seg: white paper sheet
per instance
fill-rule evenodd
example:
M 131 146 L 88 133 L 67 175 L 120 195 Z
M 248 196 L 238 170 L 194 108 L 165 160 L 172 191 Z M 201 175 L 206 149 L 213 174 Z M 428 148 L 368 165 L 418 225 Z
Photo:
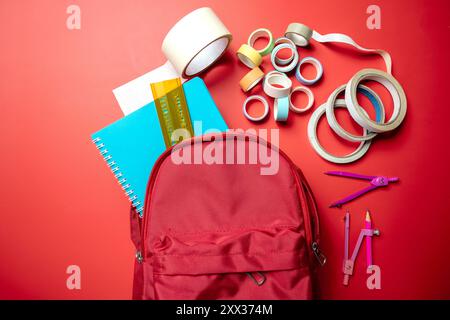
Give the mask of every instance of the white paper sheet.
M 124 115 L 127 115 L 135 111 L 154 100 L 150 87 L 150 83 L 162 81 L 180 77 L 180 76 L 175 70 L 171 63 L 168 60 L 165 64 L 137 78 L 114 89 L 113 93 Z M 182 82 L 187 80 L 182 78 Z

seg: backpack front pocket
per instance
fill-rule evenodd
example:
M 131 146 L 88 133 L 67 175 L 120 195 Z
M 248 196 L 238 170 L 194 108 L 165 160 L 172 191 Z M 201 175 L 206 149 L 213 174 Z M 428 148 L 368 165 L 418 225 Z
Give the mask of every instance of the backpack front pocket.
M 166 235 L 152 241 L 152 250 L 151 257 L 148 262 L 152 264 L 152 288 L 153 292 L 148 292 L 148 296 L 152 296 L 156 299 L 285 299 L 295 297 L 307 299 L 311 298 L 311 280 L 304 232 L 298 228 L 286 226 L 240 230 L 219 231 L 197 234 L 176 234 Z

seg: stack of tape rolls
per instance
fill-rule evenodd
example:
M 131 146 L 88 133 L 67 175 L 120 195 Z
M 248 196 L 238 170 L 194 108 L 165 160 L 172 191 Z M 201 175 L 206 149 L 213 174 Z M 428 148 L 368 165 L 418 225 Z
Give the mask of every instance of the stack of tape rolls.
M 313 114 L 308 125 L 308 137 L 313 148 L 320 156 L 329 161 L 335 163 L 349 163 L 360 159 L 367 151 L 373 138 L 379 133 L 391 131 L 397 128 L 402 122 L 406 114 L 407 104 L 406 97 L 403 89 L 395 78 L 391 75 L 385 72 L 374 69 L 363 69 L 354 75 L 348 83 L 337 88 L 329 97 L 326 103 L 319 107 Z M 340 157 L 328 154 L 318 142 L 316 132 L 319 119 L 323 113 L 326 113 L 327 122 L 335 133 L 342 138 L 348 141 L 361 143 L 357 150 L 350 155 Z M 360 83 L 365 80 L 369 80 L 377 82 L 381 84 L 388 90 L 394 101 L 394 110 L 392 115 L 388 121 L 385 121 L 385 112 L 383 104 L 377 94 L 372 90 Z M 338 123 L 334 114 L 334 107 L 342 107 L 347 109 L 352 117 L 364 130 L 364 134 L 360 136 L 353 135 L 342 128 Z M 374 107 L 376 112 L 376 121 L 371 120 L 366 111 L 358 104 L 357 95 L 358 91 L 365 95 L 370 101 Z M 338 95 L 345 91 L 345 100 L 337 99 Z
M 311 90 L 305 87 L 296 87 L 292 89 L 292 82 L 286 74 L 295 69 L 295 76 L 300 83 L 306 86 L 315 85 L 323 76 L 323 67 L 318 59 L 311 57 L 305 57 L 301 60 L 296 47 L 307 47 L 310 41 L 314 40 L 320 43 L 339 43 L 349 45 L 363 53 L 378 54 L 383 58 L 386 66 L 386 72 L 374 69 L 364 69 L 356 73 L 347 84 L 336 89 L 330 96 L 326 103 L 319 107 L 311 118 L 308 127 L 309 132 L 316 128 L 318 119 L 325 112 L 330 126 L 340 137 L 353 142 L 361 142 L 360 148 L 350 156 L 340 158 L 330 155 L 324 156 L 325 152 L 318 142 L 315 134 L 309 134 L 311 144 L 320 155 L 330 161 L 338 163 L 346 163 L 354 161 L 362 157 L 370 145 L 370 142 L 377 134 L 394 130 L 402 123 L 406 115 L 407 105 L 406 97 L 402 87 L 392 75 L 392 63 L 391 56 L 386 51 L 378 49 L 368 49 L 359 45 L 351 38 L 344 34 L 335 33 L 323 35 L 305 25 L 298 23 L 289 24 L 283 37 L 274 40 L 272 34 L 268 29 L 260 28 L 251 33 L 247 43 L 241 46 L 237 53 L 239 60 L 252 69 L 240 82 L 242 90 L 247 92 L 263 80 L 263 88 L 266 95 L 275 99 L 274 106 L 274 116 L 276 121 L 287 121 L 289 110 L 299 113 L 305 112 L 311 108 L 314 102 L 314 96 Z M 376 93 L 361 84 L 365 81 L 374 81 L 380 83 L 388 90 L 394 101 L 394 111 L 389 121 L 384 121 L 384 107 Z M 353 119 L 365 130 L 363 136 L 356 136 L 346 131 L 338 124 L 334 114 L 334 107 L 347 108 Z M 358 91 L 367 96 L 377 111 L 377 118 L 374 122 L 358 103 L 356 95 Z M 275 70 L 270 72 L 265 76 L 259 67 L 262 62 L 262 57 L 270 53 L 271 62 Z M 293 102 L 292 95 L 297 92 L 304 92 L 308 98 L 308 104 L 303 108 L 296 106 Z M 303 64 L 312 64 L 316 70 L 316 76 L 312 79 L 306 79 L 300 71 Z M 263 37 L 268 38 L 268 44 L 263 48 L 258 50 L 253 47 L 257 39 Z M 286 58 L 282 58 L 277 55 L 283 49 L 290 50 L 290 55 Z M 336 99 L 338 95 L 345 91 L 345 100 Z
M 368 150 L 372 140 L 377 134 L 394 130 L 403 122 L 407 109 L 407 103 L 406 96 L 402 87 L 392 75 L 392 61 L 390 55 L 386 51 L 377 49 L 367 49 L 357 44 L 353 39 L 346 35 L 336 33 L 323 35 L 300 23 L 290 23 L 284 35 L 299 47 L 307 47 L 311 39 L 321 43 L 340 43 L 349 45 L 362 52 L 379 54 L 384 60 L 387 72 L 374 69 L 363 69 L 356 73 L 347 84 L 339 87 L 330 95 L 326 103 L 320 106 L 312 115 L 308 125 L 308 137 L 313 148 L 322 158 L 335 163 L 349 163 L 360 159 Z M 337 135 L 348 141 L 360 143 L 359 147 L 351 154 L 340 157 L 332 155 L 325 150 L 318 141 L 316 132 L 319 119 L 325 113 L 330 126 Z M 315 83 L 321 76 L 323 69 L 320 63 L 313 58 L 301 60 L 295 73 L 297 78 L 303 84 Z M 394 102 L 394 110 L 390 119 L 386 122 L 384 107 L 378 95 L 370 89 L 362 85 L 362 81 L 375 81 L 384 86 L 389 92 Z M 344 130 L 338 123 L 334 114 L 334 107 L 347 108 L 352 117 L 364 130 L 363 136 L 356 136 Z M 367 113 L 358 103 L 357 96 L 358 91 L 367 96 L 375 108 L 376 112 L 376 121 L 371 120 Z M 303 63 L 311 63 L 316 67 L 317 75 L 315 79 L 309 81 L 303 78 L 300 72 L 300 68 Z M 345 100 L 337 99 L 338 95 L 345 91 Z
M 314 97 L 312 91 L 304 87 L 297 87 L 292 91 L 293 83 L 286 74 L 296 68 L 299 63 L 299 56 L 296 44 L 290 39 L 286 37 L 281 37 L 274 40 L 272 33 L 266 28 L 259 28 L 252 32 L 249 37 L 247 43 L 241 45 L 236 53 L 239 60 L 246 66 L 251 69 L 239 82 L 240 87 L 244 92 L 248 92 L 262 81 L 264 93 L 268 96 L 274 98 L 274 120 L 283 122 L 288 120 L 289 110 L 299 113 L 305 112 L 311 108 L 314 102 Z M 261 95 L 254 95 L 246 99 L 243 105 L 243 111 L 244 115 L 248 120 L 255 121 L 260 121 L 267 116 L 266 107 L 268 104 L 267 100 Z M 247 108 L 248 102 L 254 100 L 262 102 L 265 108 L 262 116 L 254 117 L 248 115 Z M 304 108 L 300 108 L 294 105 L 292 101 L 292 94 L 296 92 L 304 92 L 308 98 L 308 103 Z M 271 62 L 275 70 L 271 71 L 264 76 L 264 72 L 260 68 L 264 56 L 269 55 Z M 256 41 L 261 38 L 266 38 L 268 41 L 264 48 L 258 50 L 254 46 Z M 278 53 L 285 49 L 290 50 L 290 55 L 286 58 L 279 57 Z M 305 80 L 303 84 L 310 85 L 316 82 L 321 76 L 323 69 L 316 78 L 310 81 Z M 307 58 L 303 63 L 308 63 Z
M 350 163 L 360 159 L 368 150 L 371 144 L 372 140 L 369 136 L 371 134 L 367 129 L 363 128 L 363 136 L 358 140 L 360 143 L 357 149 L 351 153 L 343 156 L 336 156 L 326 151 L 319 142 L 317 136 L 317 125 L 322 115 L 327 112 L 330 99 L 326 103 L 317 108 L 312 115 L 308 124 L 308 136 L 311 144 L 315 151 L 323 158 L 331 162 L 339 164 Z M 371 89 L 360 84 L 357 89 L 370 100 L 374 107 L 376 112 L 376 118 L 379 123 L 384 123 L 384 107 L 378 95 Z M 333 102 L 332 109 L 337 108 L 347 108 L 346 101 L 342 99 L 331 99 Z M 361 112 L 368 116 L 365 110 L 361 108 Z M 331 126 L 333 130 L 336 127 Z M 330 124 L 331 123 L 329 119 L 327 118 Z

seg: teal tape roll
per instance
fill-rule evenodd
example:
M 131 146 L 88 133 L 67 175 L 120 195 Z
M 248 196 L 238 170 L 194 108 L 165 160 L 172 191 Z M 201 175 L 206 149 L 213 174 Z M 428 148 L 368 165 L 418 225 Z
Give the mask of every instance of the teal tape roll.
M 281 97 L 283 98 L 279 98 L 275 99 L 274 104 L 274 117 L 276 121 L 280 121 L 283 122 L 287 120 L 289 113 L 289 107 L 290 103 L 289 101 L 289 97 Z

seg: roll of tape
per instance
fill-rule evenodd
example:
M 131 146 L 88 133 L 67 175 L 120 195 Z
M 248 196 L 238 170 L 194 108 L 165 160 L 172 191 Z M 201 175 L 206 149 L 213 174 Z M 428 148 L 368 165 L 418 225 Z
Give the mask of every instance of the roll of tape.
M 285 37 L 286 37 L 292 40 L 297 46 L 301 46 L 303 47 L 308 45 L 313 32 L 313 30 L 307 26 L 299 23 L 293 23 L 289 24 L 285 33 Z
M 296 45 L 304 47 L 309 44 L 310 39 L 313 39 L 318 42 L 323 43 L 330 43 L 332 42 L 346 44 L 351 46 L 362 52 L 366 53 L 370 53 L 379 54 L 384 60 L 386 67 L 388 73 L 392 73 L 392 61 L 389 53 L 383 50 L 377 49 L 368 49 L 363 47 L 359 45 L 350 37 L 344 34 L 335 33 L 322 35 L 316 31 L 313 30 L 307 26 L 299 23 L 292 23 L 288 25 L 285 36 L 293 41 Z
M 285 75 L 281 73 L 273 73 L 266 77 L 265 76 L 263 87 L 265 93 L 269 96 L 273 98 L 277 98 L 286 97 L 289 95 L 292 85 L 292 81 Z M 281 86 L 281 87 L 274 86 L 276 85 Z
M 345 91 L 345 100 L 349 111 L 355 121 L 361 126 L 368 130 L 379 133 L 393 130 L 401 124 L 405 117 L 407 109 L 407 103 L 406 96 L 403 89 L 396 79 L 391 75 L 382 71 L 374 69 L 363 69 L 354 75 L 347 84 Z M 370 80 L 377 82 L 381 84 L 389 91 L 394 103 L 394 110 L 390 119 L 384 123 L 378 123 L 370 119 L 358 102 L 356 94 L 357 92 L 357 88 L 361 81 L 368 81 Z
M 277 71 L 286 73 L 294 69 L 298 62 L 299 58 L 299 57 L 298 53 L 295 47 L 294 49 L 290 44 L 284 43 L 276 46 L 273 50 L 271 56 L 271 60 L 272 64 Z M 282 66 L 278 65 L 276 61 L 277 55 L 278 52 L 283 49 L 287 49 L 291 50 L 293 58 L 292 59 L 289 64 Z
M 326 103 L 317 108 L 314 112 L 311 117 L 308 124 L 308 135 L 310 143 L 313 148 L 321 157 L 330 162 L 339 164 L 350 163 L 355 161 L 361 158 L 368 150 L 371 144 L 371 140 L 361 142 L 357 149 L 353 152 L 347 155 L 343 156 L 335 156 L 327 152 L 321 145 L 318 140 L 317 135 L 317 126 L 321 116 L 326 112 Z M 340 108 L 345 108 L 345 100 L 341 99 L 337 99 L 335 107 Z M 367 134 L 367 130 L 364 128 L 364 134 Z
M 266 99 L 262 96 L 258 95 L 252 95 L 247 98 L 244 102 L 243 107 L 243 113 L 246 118 L 251 121 L 257 122 L 262 120 L 268 115 L 269 109 L 268 103 Z M 253 117 L 249 115 L 247 111 L 247 107 L 248 103 L 253 100 L 256 100 L 261 101 L 264 107 L 264 111 L 262 115 L 258 117 Z
M 306 112 L 307 111 L 313 106 L 314 100 L 314 96 L 312 92 L 309 88 L 298 86 L 300 87 L 295 87 L 291 92 L 289 96 L 289 100 L 290 108 L 293 112 L 300 113 Z M 307 105 L 303 108 L 299 108 L 294 105 L 292 101 L 292 95 L 296 92 L 303 92 L 307 95 L 308 99 L 308 101 Z
M 239 84 L 241 88 L 244 92 L 246 92 L 250 90 L 254 87 L 264 78 L 264 74 L 260 68 L 259 67 L 255 67 L 250 71 L 240 80 Z
M 270 71 L 265 75 L 265 78 L 270 77 L 272 75 L 277 74 L 281 76 L 285 76 L 285 74 L 281 72 L 274 70 Z
M 167 34 L 162 44 L 162 51 L 174 67 L 176 71 L 184 77 L 191 77 L 203 71 L 220 58 L 228 47 L 232 39 L 232 35 L 211 8 L 204 7 L 191 12 L 178 21 Z
M 265 28 L 261 28 L 256 30 L 251 33 L 248 39 L 248 45 L 252 47 L 253 47 L 257 39 L 262 38 L 268 38 L 268 44 L 262 49 L 256 51 L 262 56 L 264 56 L 268 54 L 273 50 L 274 46 L 274 40 L 271 31 Z
M 335 116 L 334 111 L 335 102 L 339 94 L 345 90 L 346 85 L 342 85 L 333 92 L 329 97 L 326 103 L 326 114 L 327 120 L 330 126 L 334 132 L 344 139 L 348 141 L 355 142 L 359 142 L 373 139 L 378 133 L 373 132 L 369 132 L 362 136 L 357 136 L 350 133 L 343 129 L 339 124 Z M 376 111 L 376 115 L 377 123 L 384 123 L 385 119 L 385 111 L 382 103 L 378 96 L 374 91 L 367 87 L 363 85 L 358 85 L 358 91 L 365 95 L 371 102 Z
M 260 65 L 262 61 L 262 56 L 252 47 L 246 44 L 244 44 L 238 49 L 237 53 L 238 59 L 248 67 L 253 69 L 254 68 L 260 66 Z
M 322 65 L 318 59 L 311 57 L 304 57 L 300 62 L 297 67 L 296 72 L 296 77 L 298 81 L 305 85 L 312 85 L 319 81 L 323 75 L 323 69 Z M 305 79 L 301 73 L 301 66 L 306 63 L 308 63 L 313 65 L 316 69 L 316 77 L 313 79 Z
M 281 97 L 283 98 L 278 98 L 274 100 L 274 117 L 275 121 L 282 122 L 286 121 L 288 119 L 289 111 L 289 97 Z
M 287 44 L 291 46 L 294 50 L 296 50 L 296 46 L 294 42 L 288 38 L 284 37 L 279 37 L 281 38 L 276 39 L 274 45 L 275 47 L 280 44 Z M 291 51 L 291 55 L 288 59 L 280 58 L 276 55 L 275 56 L 275 62 L 279 65 L 281 66 L 289 64 L 293 59 L 294 57 L 294 55 Z

